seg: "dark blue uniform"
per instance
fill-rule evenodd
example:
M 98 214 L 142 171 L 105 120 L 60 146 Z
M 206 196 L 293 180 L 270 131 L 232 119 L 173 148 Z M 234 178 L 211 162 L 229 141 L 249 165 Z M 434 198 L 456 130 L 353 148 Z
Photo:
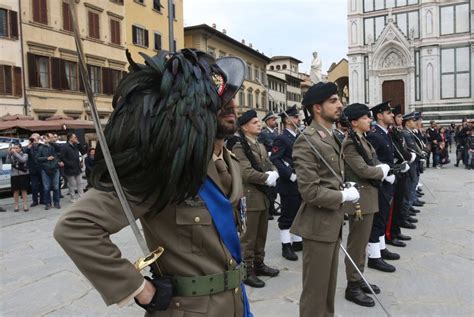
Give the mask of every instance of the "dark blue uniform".
M 258 137 L 258 141 L 264 145 L 269 154 L 272 150 L 273 144 L 278 135 L 276 129 L 273 132 L 267 127 L 263 129 Z
M 281 198 L 282 213 L 278 220 L 280 229 L 285 230 L 290 229 L 291 226 L 301 203 L 301 197 L 299 193 L 296 180 L 292 181 L 291 179 L 292 173 L 296 177 L 292 154 L 293 147 L 296 137 L 287 130 L 285 129 L 274 141 L 271 154 L 270 159 L 277 169 L 280 176 L 278 180 L 276 188 Z
M 394 186 L 384 180 L 378 192 L 379 208 L 379 212 L 374 215 L 373 225 L 369 241 L 371 243 L 377 243 L 380 241 L 380 237 L 385 235 L 385 232 L 390 212 L 390 205 L 394 190 Z M 380 126 L 375 125 L 367 135 L 366 139 L 371 143 L 375 150 L 379 161 L 393 167 L 394 163 L 394 150 L 390 135 L 383 130 Z

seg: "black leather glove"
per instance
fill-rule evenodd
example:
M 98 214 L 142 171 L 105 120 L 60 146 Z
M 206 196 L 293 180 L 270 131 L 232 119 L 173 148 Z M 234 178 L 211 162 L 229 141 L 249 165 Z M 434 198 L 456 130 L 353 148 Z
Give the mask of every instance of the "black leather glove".
M 163 311 L 168 309 L 171 300 L 173 295 L 173 288 L 171 278 L 167 277 L 156 277 L 153 279 L 147 276 L 144 278 L 151 282 L 152 282 L 156 290 L 154 295 L 150 303 L 146 305 L 140 304 L 135 297 L 135 303 L 144 309 L 151 314 L 156 311 Z

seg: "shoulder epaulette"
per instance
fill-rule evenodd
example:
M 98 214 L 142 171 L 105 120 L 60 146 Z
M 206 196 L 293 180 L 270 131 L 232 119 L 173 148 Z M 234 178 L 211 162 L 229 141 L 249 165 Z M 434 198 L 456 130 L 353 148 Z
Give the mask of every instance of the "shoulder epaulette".
M 310 136 L 315 134 L 316 130 L 317 129 L 312 128 L 314 127 L 309 126 L 307 127 L 303 130 L 303 132 L 304 134 L 309 135 L 310 135 Z

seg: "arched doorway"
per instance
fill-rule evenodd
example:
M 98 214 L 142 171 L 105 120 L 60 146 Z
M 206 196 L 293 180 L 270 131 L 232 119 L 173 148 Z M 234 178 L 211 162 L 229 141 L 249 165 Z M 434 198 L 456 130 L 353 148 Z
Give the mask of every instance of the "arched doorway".
M 383 101 L 391 100 L 392 107 L 396 105 L 401 104 L 402 114 L 404 114 L 405 104 L 405 91 L 404 84 L 403 80 L 388 80 L 383 82 L 382 87 L 382 97 Z

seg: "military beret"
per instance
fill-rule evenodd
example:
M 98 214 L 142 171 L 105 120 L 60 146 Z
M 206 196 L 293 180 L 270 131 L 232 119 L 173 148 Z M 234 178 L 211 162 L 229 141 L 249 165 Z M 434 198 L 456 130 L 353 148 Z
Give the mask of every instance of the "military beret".
M 265 122 L 269 119 L 272 118 L 278 118 L 278 115 L 273 112 L 274 111 L 270 111 L 263 117 L 262 121 Z
M 337 94 L 337 87 L 335 83 L 329 82 L 326 83 L 320 82 L 309 88 L 309 89 L 305 94 L 302 103 L 302 105 L 306 107 L 311 106 L 315 104 L 321 104 L 332 96 L 332 95 Z
M 227 57 L 222 57 L 216 60 L 216 63 L 223 72 L 223 76 L 218 76 L 214 75 L 212 78 L 216 86 L 219 95 L 222 101 L 222 105 L 226 105 L 236 94 L 240 89 L 245 78 L 246 70 L 246 64 L 241 58 L 234 56 L 225 56 Z
M 390 100 L 387 100 L 375 106 L 370 109 L 371 110 L 374 117 L 379 113 L 383 113 L 382 112 L 391 110 L 390 104 Z
M 279 115 L 282 119 L 286 117 L 286 115 L 290 116 L 299 116 L 299 113 L 296 105 L 293 105 L 293 106 L 289 108 L 285 111 L 287 113 L 281 112 Z
M 392 112 L 394 115 L 395 116 L 402 114 L 402 108 L 401 104 L 397 104 L 399 105 L 394 106 L 392 110 Z
M 344 116 L 346 116 L 349 121 L 356 120 L 365 115 L 370 115 L 370 111 L 368 106 L 364 104 L 356 103 L 355 103 L 346 107 L 343 112 Z
M 421 120 L 422 118 L 422 113 L 420 112 L 414 112 L 414 120 Z
M 244 125 L 252 119 L 257 117 L 257 114 L 255 110 L 249 110 L 244 113 L 238 118 L 238 122 L 239 126 L 243 126 Z
M 405 114 L 403 117 L 403 121 L 416 120 L 415 117 L 415 112 L 410 112 L 412 113 Z

